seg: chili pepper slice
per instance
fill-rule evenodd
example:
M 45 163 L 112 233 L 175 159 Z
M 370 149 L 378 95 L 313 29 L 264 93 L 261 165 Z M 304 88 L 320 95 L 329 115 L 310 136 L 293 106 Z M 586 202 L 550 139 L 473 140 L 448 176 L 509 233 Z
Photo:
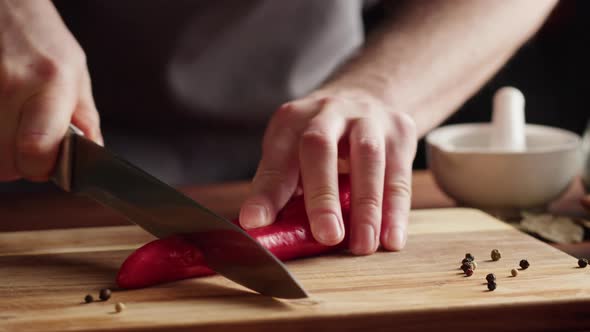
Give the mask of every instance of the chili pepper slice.
M 132 253 L 122 264 L 117 277 L 117 283 L 119 287 L 128 289 L 148 287 L 153 285 L 190 278 L 211 275 L 215 273 L 206 266 L 204 259 L 199 249 L 183 236 L 172 236 L 167 238 L 155 240 L 141 247 Z M 248 234 L 255 239 L 282 261 L 318 255 L 343 248 L 348 242 L 348 236 L 338 246 L 326 246 L 319 243 L 313 238 L 305 209 L 304 196 L 298 196 L 292 198 L 279 213 L 274 223 L 266 227 L 248 230 Z M 346 228 L 347 228 L 350 211 L 350 184 L 348 176 L 342 174 L 339 178 L 339 188 L 343 219 Z M 239 225 L 237 218 L 234 223 Z

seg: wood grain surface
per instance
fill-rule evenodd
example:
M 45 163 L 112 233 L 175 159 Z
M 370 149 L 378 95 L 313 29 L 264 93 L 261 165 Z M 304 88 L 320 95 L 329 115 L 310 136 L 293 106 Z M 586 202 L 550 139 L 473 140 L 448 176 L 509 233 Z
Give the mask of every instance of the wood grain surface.
M 590 268 L 577 268 L 576 259 L 476 210 L 464 209 L 436 209 L 412 211 L 407 248 L 401 252 L 380 252 L 372 256 L 354 257 L 343 253 L 288 262 L 288 267 L 311 295 L 311 299 L 292 301 L 277 300 L 258 295 L 219 276 L 181 281 L 139 290 L 115 290 L 109 302 L 82 303 L 87 292 L 96 296 L 101 287 L 115 287 L 114 280 L 119 265 L 132 250 L 153 238 L 134 226 L 124 226 L 0 233 L 0 331 L 255 331 L 411 331 L 465 329 L 513 331 L 540 330 L 578 330 L 590 327 Z M 458 268 L 466 252 L 474 254 L 479 265 L 472 277 L 465 277 Z M 509 274 L 522 258 L 528 258 L 532 266 L 514 278 Z M 485 274 L 494 272 L 497 277 L 498 290 L 489 293 L 485 284 Z M 495 248 L 502 252 L 502 260 L 495 262 L 490 261 L 490 251 Z M 124 302 L 128 309 L 117 314 L 113 309 L 117 302 Z

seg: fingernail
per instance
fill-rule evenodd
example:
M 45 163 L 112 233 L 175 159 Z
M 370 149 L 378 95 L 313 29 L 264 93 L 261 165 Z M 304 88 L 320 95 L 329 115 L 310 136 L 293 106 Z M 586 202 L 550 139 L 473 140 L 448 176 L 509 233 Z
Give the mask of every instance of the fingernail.
M 387 240 L 389 244 L 390 248 L 394 249 L 395 250 L 401 250 L 405 246 L 406 240 L 406 234 L 404 229 L 400 228 L 392 228 L 394 229 L 390 229 L 388 235 Z
M 334 245 L 340 242 L 343 236 L 343 231 L 337 217 L 334 214 L 328 213 L 319 216 L 315 223 L 313 223 L 314 227 L 316 231 L 314 232 L 317 236 L 319 241 L 320 242 L 325 245 Z
M 373 226 L 368 224 L 363 224 L 356 228 L 357 233 L 358 234 L 354 235 L 355 239 L 355 243 L 354 248 L 352 248 L 353 253 L 360 255 L 365 254 L 370 254 L 374 252 L 375 248 L 376 239 L 375 238 L 375 231 Z
M 240 217 L 242 224 L 245 228 L 254 228 L 261 227 L 267 225 L 267 212 L 266 208 L 260 205 L 251 204 L 247 205 L 242 209 Z

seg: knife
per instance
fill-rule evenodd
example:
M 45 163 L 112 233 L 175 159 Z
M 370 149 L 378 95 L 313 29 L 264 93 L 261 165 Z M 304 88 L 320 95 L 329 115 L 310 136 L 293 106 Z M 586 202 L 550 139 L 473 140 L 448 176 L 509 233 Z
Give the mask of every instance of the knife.
M 276 257 L 239 227 L 214 213 L 195 201 L 125 160 L 115 155 L 99 145 L 84 137 L 82 131 L 71 125 L 62 143 L 55 171 L 51 180 L 65 191 L 88 197 L 118 212 L 156 237 L 161 238 L 177 234 L 186 237 L 201 250 L 208 266 L 219 274 L 260 294 L 280 298 L 307 298 L 306 292 L 280 261 Z

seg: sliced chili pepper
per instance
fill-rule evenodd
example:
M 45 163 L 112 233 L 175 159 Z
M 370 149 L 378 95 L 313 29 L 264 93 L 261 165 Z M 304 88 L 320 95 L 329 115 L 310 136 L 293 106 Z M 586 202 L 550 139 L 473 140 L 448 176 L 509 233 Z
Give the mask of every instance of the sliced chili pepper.
M 215 274 L 206 265 L 199 249 L 186 238 L 181 236 L 173 236 L 167 238 L 155 240 L 141 247 L 134 252 L 125 260 L 120 269 L 117 278 L 117 285 L 122 288 L 142 288 L 157 284 L 190 278 Z M 274 223 L 262 228 L 247 230 L 248 234 L 255 239 L 282 261 L 322 254 L 344 247 L 348 242 L 348 237 L 337 246 L 326 246 L 319 243 L 313 238 L 305 209 L 303 195 L 292 198 L 279 213 Z M 350 209 L 350 184 L 348 176 L 339 176 L 339 183 L 340 199 L 345 227 L 347 228 Z M 239 225 L 237 218 L 234 223 Z

